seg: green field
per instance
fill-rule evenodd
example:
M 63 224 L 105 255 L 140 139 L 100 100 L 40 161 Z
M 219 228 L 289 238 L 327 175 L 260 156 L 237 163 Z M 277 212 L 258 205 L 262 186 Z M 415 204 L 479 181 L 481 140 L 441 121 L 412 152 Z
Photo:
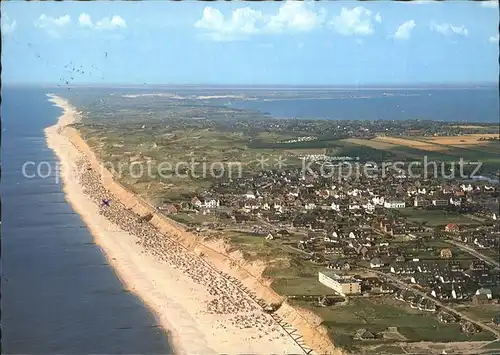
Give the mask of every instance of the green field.
M 472 305 L 457 307 L 460 311 L 471 316 L 479 319 L 485 322 L 491 322 L 492 318 L 500 314 L 500 309 L 499 305 L 495 304 L 486 304 L 484 305 Z
M 483 347 L 483 349 L 489 349 L 500 350 L 500 341 L 496 341 L 494 342 L 493 342 Z
M 323 324 L 328 327 L 336 345 L 350 349 L 370 341 L 359 341 L 352 338 L 353 333 L 357 330 L 363 328 L 374 333 L 382 332 L 389 327 L 398 327 L 399 332 L 410 341 L 432 341 L 439 342 L 485 340 L 493 340 L 494 336 L 486 332 L 477 333 L 471 336 L 461 333 L 459 324 L 441 324 L 435 315 L 414 310 L 404 306 L 397 301 L 387 297 L 378 298 L 352 298 L 347 306 L 315 307 L 304 302 L 297 301 L 298 305 L 314 309 L 324 320 Z
M 449 223 L 462 224 L 477 224 L 477 221 L 475 221 L 465 215 L 453 212 L 450 212 L 442 210 L 435 210 L 419 209 L 411 207 L 406 208 L 397 210 L 396 213 L 409 220 L 414 222 L 423 223 L 429 226 L 444 226 Z

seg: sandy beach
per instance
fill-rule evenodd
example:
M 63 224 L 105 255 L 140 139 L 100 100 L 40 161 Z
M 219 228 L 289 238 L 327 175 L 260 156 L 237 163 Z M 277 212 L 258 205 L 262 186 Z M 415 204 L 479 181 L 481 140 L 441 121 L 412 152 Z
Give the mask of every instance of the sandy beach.
M 57 124 L 45 130 L 48 145 L 60 160 L 62 181 L 66 198 L 88 226 L 97 243 L 123 283 L 125 288 L 135 293 L 155 314 L 159 325 L 168 331 L 175 354 L 233 354 L 237 353 L 270 354 L 304 354 L 303 348 L 248 294 L 237 283 L 233 282 L 192 252 L 184 248 L 127 208 L 103 186 L 99 173 L 92 168 L 86 156 L 74 146 L 65 132 L 65 126 L 80 120 L 79 113 L 64 99 L 51 95 L 49 100 L 64 111 Z M 102 206 L 101 199 L 110 199 L 109 206 Z

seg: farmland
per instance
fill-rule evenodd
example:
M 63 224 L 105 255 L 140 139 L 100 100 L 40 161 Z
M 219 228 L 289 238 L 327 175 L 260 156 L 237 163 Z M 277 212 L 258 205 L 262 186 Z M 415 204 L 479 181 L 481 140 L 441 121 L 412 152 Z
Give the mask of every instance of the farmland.
M 498 140 L 499 134 L 467 134 L 469 135 L 455 136 L 431 137 L 427 137 L 426 139 L 431 142 L 439 144 L 452 145 L 460 146 L 465 145 L 473 145 L 486 143 L 484 139 L 490 139 L 497 138 Z M 483 140 L 480 139 L 483 138 Z
M 447 150 L 446 147 L 427 142 L 404 138 L 400 138 L 387 136 L 376 137 L 374 141 L 396 145 L 409 147 L 423 150 L 428 151 L 440 151 Z
M 496 164 L 500 163 L 499 142 L 496 134 L 471 134 L 467 135 L 439 137 L 434 136 L 430 137 L 404 136 L 379 136 L 370 139 L 350 138 L 338 141 L 337 144 L 343 143 L 347 145 L 356 145 L 372 152 L 380 152 L 370 155 L 382 157 L 386 159 L 396 156 L 401 160 L 414 159 L 420 159 L 425 156 L 429 159 L 437 161 L 457 161 L 461 158 L 466 162 L 471 161 L 475 162 L 478 161 L 483 162 L 484 170 L 494 171 Z

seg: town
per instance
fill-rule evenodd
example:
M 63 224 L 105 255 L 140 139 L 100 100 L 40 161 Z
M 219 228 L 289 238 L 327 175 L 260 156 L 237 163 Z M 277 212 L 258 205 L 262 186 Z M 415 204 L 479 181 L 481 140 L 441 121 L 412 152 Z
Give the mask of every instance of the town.
M 310 263 L 317 272 L 315 283 L 324 285 L 323 294 L 318 294 L 318 287 L 313 287 L 311 294 L 294 292 L 296 286 L 280 287 L 279 291 L 291 298 L 308 301 L 313 307 L 327 307 L 353 297 L 391 297 L 405 307 L 434 315 L 439 323 L 460 325 L 460 331 L 468 336 L 482 332 L 491 332 L 497 338 L 500 334 L 500 308 L 497 304 L 500 281 L 499 267 L 500 227 L 498 220 L 498 185 L 493 182 L 411 178 L 395 169 L 389 169 L 384 177 L 348 177 L 341 180 L 301 175 L 299 169 L 262 171 L 254 176 L 232 179 L 217 179 L 211 188 L 183 203 L 162 205 L 157 207 L 176 220 L 186 222 L 201 235 L 208 235 L 218 230 L 237 232 L 244 236 L 243 243 L 251 246 L 247 252 L 249 257 L 263 257 L 268 251 L 258 249 L 267 247 L 272 251 L 277 245 L 296 257 Z M 391 339 L 404 338 L 396 329 L 379 331 L 365 327 L 355 330 L 351 335 L 356 340 Z M 481 318 L 472 316 L 463 309 L 487 306 L 489 316 Z M 312 282 L 311 277 L 304 277 L 302 283 Z
M 301 119 L 275 119 L 263 113 L 204 101 L 176 93 L 179 97 L 161 96 L 100 95 L 97 100 L 92 95 L 73 98 L 85 119 L 75 127 L 120 183 L 204 243 L 222 243 L 228 252 L 242 257 L 247 266 L 258 265 L 259 275 L 273 290 L 295 307 L 313 312 L 318 317 L 336 346 L 354 353 L 438 353 L 460 349 L 460 354 L 479 354 L 497 346 L 500 338 L 499 214 L 498 127 L 493 125 L 417 120 L 387 121 L 344 121 Z M 272 313 L 281 305 L 275 304 L 263 308 Z M 141 168 L 149 174 L 134 174 L 134 168 Z

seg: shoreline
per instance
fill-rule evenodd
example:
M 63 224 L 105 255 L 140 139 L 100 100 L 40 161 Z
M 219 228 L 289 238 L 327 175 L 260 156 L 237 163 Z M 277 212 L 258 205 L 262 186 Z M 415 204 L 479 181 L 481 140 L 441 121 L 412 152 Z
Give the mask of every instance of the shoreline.
M 144 239 L 139 241 L 131 232 L 125 231 L 104 216 L 97 203 L 90 198 L 91 193 L 78 180 L 86 174 L 77 168 L 77 162 L 84 160 L 88 170 L 97 169 L 98 163 L 92 153 L 73 129 L 64 126 L 78 121 L 79 113 L 65 100 L 53 95 L 48 95 L 50 101 L 63 110 L 57 124 L 45 129 L 47 144 L 54 151 L 60 162 L 63 188 L 66 198 L 87 225 L 100 248 L 124 286 L 135 294 L 151 311 L 168 335 L 169 343 L 175 354 L 201 353 L 206 354 L 233 353 L 235 348 L 240 352 L 262 354 L 269 353 L 294 354 L 305 353 L 304 348 L 286 331 L 285 327 L 256 305 L 256 300 L 246 293 L 246 287 L 239 287 L 224 272 L 224 265 L 215 265 L 202 258 L 196 241 L 190 239 L 178 241 L 174 239 L 192 237 L 178 234 L 174 226 L 165 226 L 154 217 L 150 224 L 162 234 L 163 239 Z M 111 176 L 97 173 L 99 184 L 113 192 L 122 207 L 120 212 L 133 211 L 135 218 L 148 212 L 148 208 L 136 201 L 136 197 L 117 194 L 116 183 Z M 151 252 L 143 246 L 149 243 L 159 243 L 163 250 Z M 297 318 L 290 307 L 283 307 L 286 315 Z M 333 349 L 329 346 L 313 346 L 321 350 Z M 164 243 L 175 243 L 182 246 L 172 244 L 166 249 Z M 156 256 L 164 253 L 164 260 Z M 167 290 L 177 290 L 173 294 Z M 207 311 L 207 307 L 216 309 Z
M 156 320 L 161 326 L 162 330 L 166 333 L 169 345 L 175 355 L 183 355 L 188 354 L 182 347 L 175 332 L 175 328 L 169 323 L 165 319 L 161 319 L 157 311 L 148 304 L 137 292 L 134 287 L 129 288 L 129 283 L 125 275 L 117 271 L 116 258 L 112 257 L 110 251 L 102 247 L 102 238 L 98 230 L 93 227 L 92 222 L 82 209 L 85 206 L 81 206 L 72 198 L 75 191 L 69 186 L 70 182 L 68 174 L 74 173 L 67 167 L 69 156 L 65 156 L 61 149 L 65 147 L 57 139 L 61 134 L 62 129 L 68 125 L 79 121 L 78 113 L 67 101 L 52 94 L 47 94 L 49 100 L 53 105 L 58 107 L 63 111 L 56 124 L 52 126 L 48 127 L 44 130 L 48 147 L 53 151 L 59 161 L 62 187 L 65 197 L 75 211 L 83 220 L 107 261 L 122 284 L 125 290 L 132 291 L 135 296 L 139 299 L 146 309 L 151 312 Z

